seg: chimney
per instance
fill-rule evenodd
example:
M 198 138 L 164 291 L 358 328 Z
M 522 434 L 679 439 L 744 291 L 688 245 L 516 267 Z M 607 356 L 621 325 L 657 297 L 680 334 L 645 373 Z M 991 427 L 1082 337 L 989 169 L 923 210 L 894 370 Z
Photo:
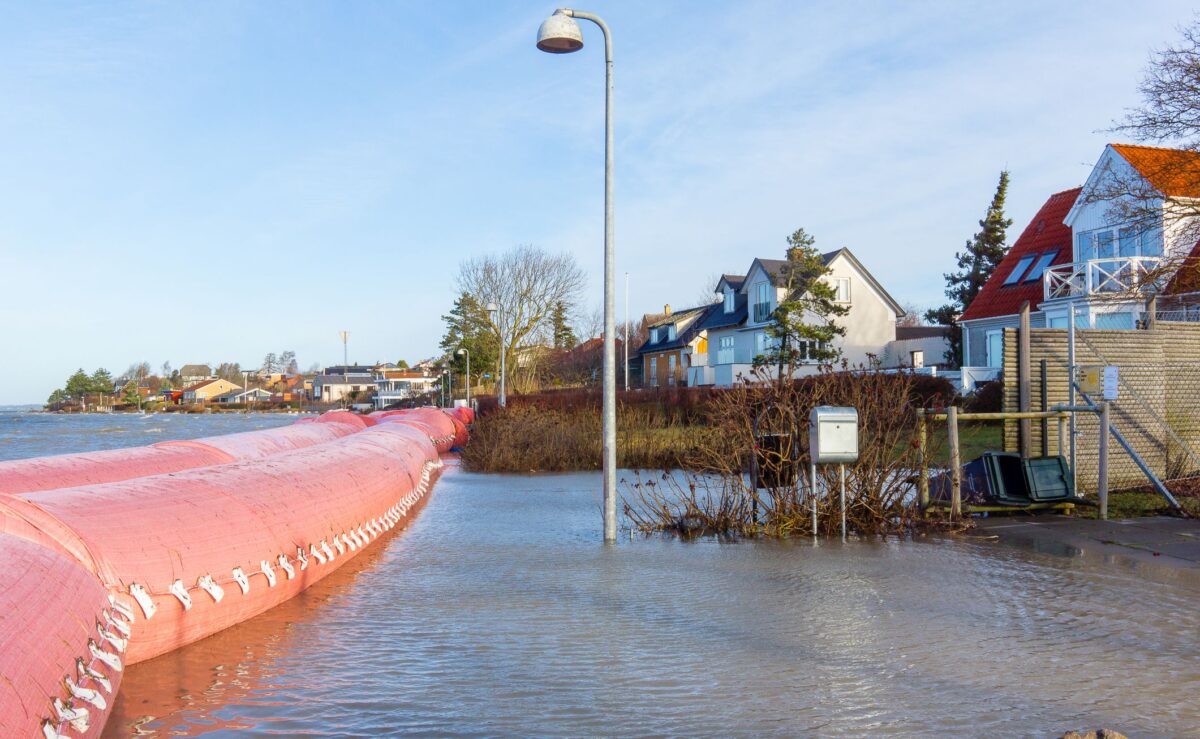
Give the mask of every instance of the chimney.
M 672 313 L 670 304 L 665 304 L 664 307 L 664 315 L 669 317 Z

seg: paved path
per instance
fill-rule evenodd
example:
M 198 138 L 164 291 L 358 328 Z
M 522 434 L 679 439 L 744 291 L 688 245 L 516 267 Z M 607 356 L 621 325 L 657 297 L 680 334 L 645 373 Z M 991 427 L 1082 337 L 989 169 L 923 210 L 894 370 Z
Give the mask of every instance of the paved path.
M 997 536 L 1001 542 L 1029 546 L 1044 551 L 1055 551 L 1070 555 L 1093 553 L 1105 556 L 1123 556 L 1139 560 L 1153 561 L 1159 564 L 1200 570 L 1200 520 L 1156 517 L 1104 521 L 1055 515 L 1044 515 L 1030 518 L 1000 517 L 981 519 L 972 536 Z

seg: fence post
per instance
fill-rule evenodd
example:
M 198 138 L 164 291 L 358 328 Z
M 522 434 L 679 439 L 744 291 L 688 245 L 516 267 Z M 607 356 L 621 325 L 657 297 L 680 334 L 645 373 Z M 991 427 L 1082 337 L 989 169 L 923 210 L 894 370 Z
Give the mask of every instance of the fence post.
M 918 458 L 919 468 L 918 487 L 919 495 L 918 499 L 920 511 L 924 513 L 929 503 L 929 470 L 927 446 L 927 427 L 926 410 L 922 408 L 917 410 L 918 416 Z
M 1040 359 L 1040 401 L 1041 405 L 1040 409 L 1043 413 L 1048 411 L 1048 379 L 1047 374 L 1048 370 L 1047 359 Z M 1050 424 L 1049 417 L 1044 417 L 1041 421 L 1041 457 L 1049 457 L 1049 438 Z
M 1099 507 L 1099 516 L 1101 520 L 1107 520 L 1108 515 L 1108 439 L 1110 431 L 1109 401 L 1102 401 L 1100 407 L 1100 424 L 1098 485 Z
M 955 520 L 961 516 L 961 486 L 962 480 L 959 441 L 957 415 L 957 407 L 951 404 L 947 410 L 948 437 L 950 449 L 951 485 L 951 519 Z
M 812 498 L 811 505 L 813 538 L 816 539 L 818 535 L 817 493 L 818 489 L 817 467 L 815 462 L 811 462 L 811 492 Z M 811 452 L 809 456 L 813 456 Z
M 1018 410 L 1023 413 L 1031 410 L 1031 401 L 1030 314 L 1030 307 L 1029 302 L 1025 300 L 1020 309 L 1018 336 L 1018 385 L 1019 403 Z M 1019 435 L 1019 449 L 1022 460 L 1031 457 L 1031 437 L 1032 425 L 1029 419 L 1023 418 L 1018 421 Z

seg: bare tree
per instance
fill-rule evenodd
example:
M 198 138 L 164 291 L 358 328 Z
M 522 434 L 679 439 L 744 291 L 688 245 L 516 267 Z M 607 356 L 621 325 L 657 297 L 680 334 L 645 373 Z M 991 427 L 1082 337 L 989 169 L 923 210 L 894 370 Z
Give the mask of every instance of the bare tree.
M 907 302 L 902 305 L 905 314 L 898 318 L 896 324 L 899 327 L 915 327 L 925 325 L 924 316 L 925 310 L 911 302 Z
M 584 273 L 569 254 L 552 254 L 531 245 L 522 245 L 500 255 L 471 259 L 461 264 L 457 281 L 459 291 L 470 295 L 481 304 L 496 303 L 501 307 L 500 315 L 491 317 L 492 329 L 503 342 L 507 368 L 516 369 L 517 348 L 547 342 L 551 331 L 551 316 L 556 304 L 575 305 L 585 282 Z
M 723 275 L 715 272 L 708 274 L 694 296 L 694 305 L 699 306 L 707 305 L 721 302 L 722 298 L 716 291 L 717 286 Z
M 602 306 L 598 305 L 588 309 L 581 306 L 577 311 L 573 322 L 576 336 L 580 342 L 600 337 L 603 332 L 604 323 Z

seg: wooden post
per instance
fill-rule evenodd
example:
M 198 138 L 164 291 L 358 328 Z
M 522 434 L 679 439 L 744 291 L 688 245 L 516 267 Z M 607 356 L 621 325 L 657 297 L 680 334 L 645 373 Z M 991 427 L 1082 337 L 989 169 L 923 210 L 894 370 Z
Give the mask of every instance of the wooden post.
M 1030 346 L 1030 307 L 1029 302 L 1025 300 L 1020 309 L 1018 336 L 1018 374 L 1019 412 L 1028 412 L 1031 408 L 1031 369 Z M 1021 418 L 1018 422 L 1019 432 L 1019 450 L 1022 458 L 1027 460 L 1031 455 L 1031 434 L 1032 426 L 1030 420 Z
M 1146 328 L 1152 330 L 1156 327 L 1157 317 L 1157 294 L 1153 294 L 1148 302 L 1147 311 Z
M 1100 407 L 1100 427 L 1098 477 L 1099 516 L 1101 520 L 1106 520 L 1108 516 L 1108 441 L 1110 430 L 1109 401 L 1102 401 Z
M 1046 359 L 1040 359 L 1040 409 L 1043 413 L 1048 411 L 1048 379 L 1047 374 L 1048 368 Z M 1041 422 L 1041 457 L 1049 457 L 1049 417 L 1044 417 Z
M 961 491 L 962 477 L 957 418 L 957 407 L 952 405 L 948 407 L 947 418 L 948 437 L 950 450 L 951 484 L 951 519 L 956 521 L 961 515 Z
M 919 474 L 918 480 L 919 490 L 919 508 L 922 513 L 927 509 L 929 502 L 929 469 L 927 445 L 927 425 L 926 412 L 923 408 L 918 410 L 918 452 Z

